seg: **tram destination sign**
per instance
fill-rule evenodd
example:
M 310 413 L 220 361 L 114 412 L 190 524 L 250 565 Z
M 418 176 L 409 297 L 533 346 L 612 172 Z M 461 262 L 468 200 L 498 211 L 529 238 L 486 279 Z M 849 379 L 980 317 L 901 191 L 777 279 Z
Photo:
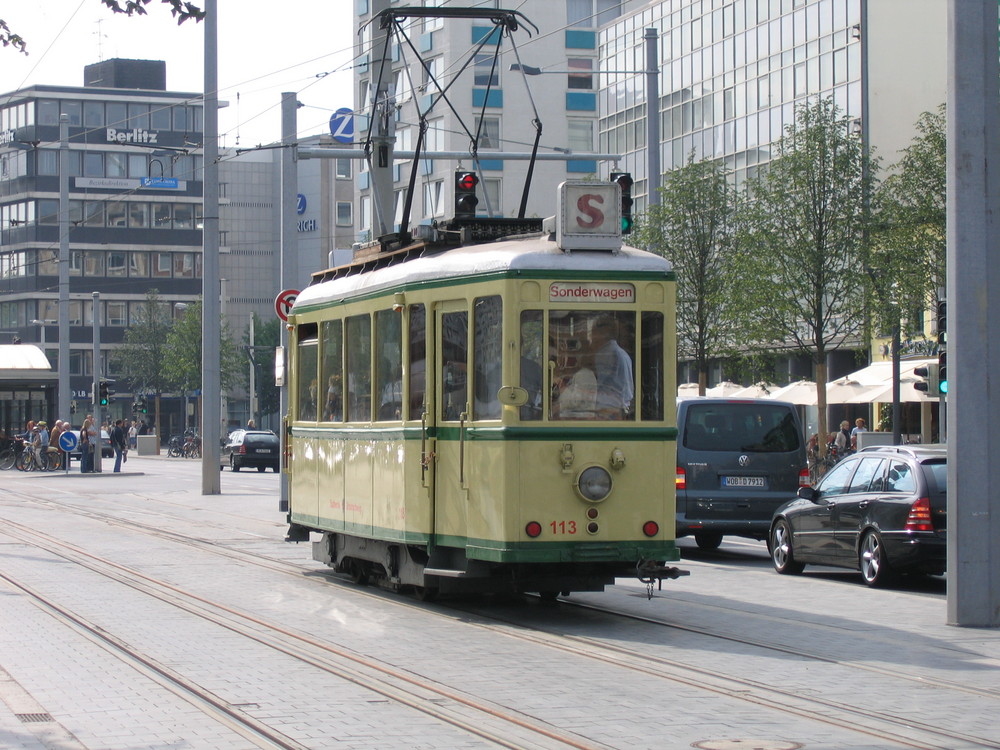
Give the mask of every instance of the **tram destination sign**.
M 623 283 L 556 282 L 551 284 L 549 288 L 549 302 L 573 302 L 590 303 L 594 302 L 615 303 L 634 303 L 636 299 L 635 287 L 631 284 Z

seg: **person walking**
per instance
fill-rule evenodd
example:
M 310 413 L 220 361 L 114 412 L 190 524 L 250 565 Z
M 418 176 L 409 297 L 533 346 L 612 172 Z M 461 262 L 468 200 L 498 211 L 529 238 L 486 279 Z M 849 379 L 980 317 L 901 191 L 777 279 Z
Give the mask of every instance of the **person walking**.
M 110 441 L 115 454 L 115 463 L 113 473 L 120 473 L 123 460 L 123 456 L 125 456 L 127 451 L 125 432 L 123 428 L 123 420 L 119 419 L 114 421 L 114 425 L 110 433 Z
M 93 416 L 88 414 L 82 424 L 80 432 L 80 444 L 81 452 L 80 469 L 81 473 L 92 473 L 94 470 L 94 440 L 96 440 L 96 429 L 93 423 Z
M 129 448 L 134 450 L 137 446 L 137 441 L 138 429 L 136 420 L 132 420 L 127 432 L 128 442 Z

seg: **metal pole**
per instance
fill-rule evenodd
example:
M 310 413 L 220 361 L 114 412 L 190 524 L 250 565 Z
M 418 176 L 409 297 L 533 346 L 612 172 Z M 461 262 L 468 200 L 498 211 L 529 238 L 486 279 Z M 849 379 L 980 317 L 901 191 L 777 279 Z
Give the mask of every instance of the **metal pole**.
M 217 0 L 206 0 L 204 51 L 204 168 L 202 355 L 202 419 L 201 423 L 202 449 L 202 495 L 221 495 L 219 430 L 220 420 L 221 378 L 220 355 L 221 329 L 219 251 L 218 108 L 218 75 L 217 42 L 218 31 Z
M 280 272 L 282 289 L 299 289 L 299 280 L 296 215 L 297 193 L 297 95 L 292 92 L 282 93 L 281 117 L 282 131 L 281 185 L 281 265 Z M 285 471 L 284 456 L 281 457 L 282 469 L 280 478 L 279 510 L 288 510 L 288 477 Z M 279 418 L 283 420 L 288 413 L 288 375 L 286 371 L 284 383 L 279 389 Z M 285 325 L 280 325 L 280 343 L 287 351 L 288 341 L 288 332 Z M 286 432 L 281 438 L 288 441 L 291 436 Z
M 900 372 L 901 371 L 900 354 L 901 343 L 900 338 L 900 329 L 899 308 L 893 304 L 894 315 L 891 346 L 892 366 L 892 399 L 893 445 L 901 445 L 901 423 Z
M 1000 626 L 1000 502 L 1000 464 L 995 459 L 994 442 L 1000 447 L 1000 399 L 994 398 L 993 377 L 1000 377 L 1000 348 L 993 333 L 994 313 L 1000 303 L 1000 265 L 994 260 L 1000 237 L 996 207 L 1000 201 L 1000 102 L 997 30 L 999 9 L 996 0 L 950 0 L 948 7 L 947 164 L 947 274 L 949 381 L 947 424 L 948 479 L 947 496 L 947 623 L 965 626 Z
M 250 353 L 249 404 L 249 410 L 250 418 L 254 420 L 254 424 L 259 430 L 262 426 L 258 423 L 257 406 L 258 400 L 257 395 L 255 347 L 255 319 L 251 316 L 249 333 Z
M 102 413 L 100 398 L 101 365 L 100 304 L 100 293 L 95 291 L 91 294 L 93 302 L 92 325 L 93 348 L 92 352 L 93 362 L 93 388 L 92 393 L 93 411 L 96 433 L 96 437 L 93 442 L 94 458 L 93 468 L 94 472 L 101 473 L 102 469 L 102 448 L 101 439 Z
M 658 34 L 656 28 L 647 28 L 644 33 L 646 60 L 647 116 L 646 120 L 647 146 L 647 211 L 650 206 L 659 205 L 660 200 L 659 189 L 661 182 L 660 143 L 660 110 L 658 49 L 657 51 Z
M 59 224 L 58 305 L 58 418 L 71 420 L 69 305 L 70 276 L 69 219 L 69 159 L 68 136 L 69 116 L 63 113 L 60 117 L 59 183 Z

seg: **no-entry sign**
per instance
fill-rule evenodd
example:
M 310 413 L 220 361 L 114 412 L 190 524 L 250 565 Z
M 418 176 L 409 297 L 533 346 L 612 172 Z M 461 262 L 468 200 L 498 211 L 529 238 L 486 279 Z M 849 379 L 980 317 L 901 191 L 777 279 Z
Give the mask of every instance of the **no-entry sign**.
M 283 321 L 287 323 L 288 315 L 299 293 L 299 290 L 289 289 L 280 292 L 275 299 L 275 309 L 277 316 Z

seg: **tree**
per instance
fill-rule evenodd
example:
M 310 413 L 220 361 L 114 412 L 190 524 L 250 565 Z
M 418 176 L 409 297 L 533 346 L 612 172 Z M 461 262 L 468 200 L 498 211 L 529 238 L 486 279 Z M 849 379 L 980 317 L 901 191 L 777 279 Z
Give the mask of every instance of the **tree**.
M 735 198 L 721 161 L 695 162 L 692 153 L 686 166 L 668 173 L 660 190 L 660 204 L 649 208 L 638 235 L 642 245 L 672 261 L 677 278 L 677 301 L 676 305 L 678 354 L 694 361 L 698 371 L 699 394 L 704 395 L 707 384 L 710 358 L 729 342 L 730 324 L 725 310 L 732 295 L 727 283 L 725 268 L 732 245 Z
M 139 308 L 134 322 L 125 332 L 123 345 L 112 353 L 112 359 L 117 370 L 129 380 L 134 393 L 151 393 L 155 394 L 154 423 L 156 434 L 160 436 L 160 399 L 163 392 L 169 390 L 171 383 L 166 371 L 167 351 L 167 340 L 171 325 L 168 306 L 159 299 L 157 288 L 148 290 L 143 305 Z
M 928 301 L 936 298 L 936 290 L 945 285 L 946 245 L 946 129 L 945 106 L 941 105 L 936 112 L 923 112 L 915 126 L 917 134 L 882 185 L 880 201 L 881 209 L 880 227 L 874 252 L 879 253 L 879 265 L 886 270 L 886 278 L 891 279 L 896 301 L 910 301 L 914 310 L 903 310 L 914 317 L 925 310 Z
M 182 317 L 173 324 L 167 336 L 166 343 L 167 356 L 164 365 L 165 373 L 172 387 L 187 395 L 202 388 L 202 302 L 187 305 Z M 241 370 L 241 359 L 225 321 L 222 322 L 220 340 L 220 377 L 222 390 L 232 389 L 238 382 Z M 203 425 L 202 433 L 207 432 Z
M 746 341 L 760 342 L 761 348 L 797 350 L 810 356 L 815 366 L 820 436 L 827 435 L 826 382 L 826 355 L 857 339 L 864 330 L 867 317 L 866 302 L 870 280 L 866 243 L 870 219 L 870 188 L 876 163 L 865 155 L 860 138 L 849 133 L 848 124 L 828 98 L 798 106 L 795 119 L 776 146 L 776 156 L 765 173 L 750 182 L 741 205 L 740 238 L 731 268 L 732 310 Z
M 254 332 L 254 358 L 257 369 L 256 387 L 258 394 L 260 413 L 266 415 L 278 412 L 280 405 L 280 391 L 273 381 L 275 349 L 280 343 L 281 320 L 272 317 L 264 323 L 255 312 L 253 316 Z M 249 331 L 244 336 L 245 345 L 250 346 Z M 258 428 L 263 426 L 258 424 Z
M 171 12 L 180 24 L 189 19 L 202 20 L 206 14 L 197 6 L 183 0 L 160 0 L 171 6 Z M 115 13 L 122 13 L 128 15 L 143 15 L 147 14 L 146 6 L 153 0 L 125 0 L 124 4 L 118 0 L 101 0 L 102 3 Z M 12 32 L 4 20 L 0 18 L 0 42 L 4 47 L 12 46 L 24 54 L 28 54 L 25 40 L 17 34 Z

